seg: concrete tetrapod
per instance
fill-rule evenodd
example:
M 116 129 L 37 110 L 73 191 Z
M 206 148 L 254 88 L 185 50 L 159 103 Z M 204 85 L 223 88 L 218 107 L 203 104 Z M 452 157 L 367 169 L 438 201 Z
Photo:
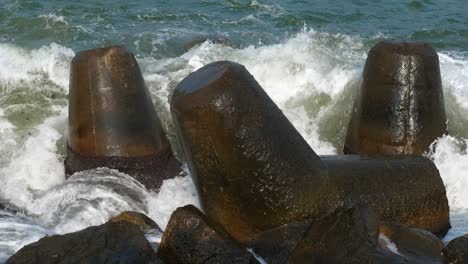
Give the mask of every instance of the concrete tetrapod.
M 148 188 L 158 188 L 164 179 L 171 178 L 180 173 L 180 164 L 173 155 L 171 148 L 155 110 L 134 55 L 123 47 L 114 46 L 110 47 L 95 49 L 79 52 L 71 62 L 69 101 L 69 124 L 67 157 L 65 163 L 67 176 L 79 171 L 100 167 L 114 168 L 133 176 Z
M 208 65 L 191 74 L 178 85 L 171 100 L 171 109 L 179 137 L 193 178 L 198 190 L 201 203 L 207 216 L 222 225 L 230 235 L 239 241 L 246 242 L 256 233 L 296 220 L 312 215 L 318 215 L 332 206 L 336 201 L 330 202 L 323 196 L 324 192 L 337 193 L 328 182 L 325 169 L 320 159 L 255 80 L 242 65 L 225 61 Z
M 417 185 L 425 186 L 433 184 L 428 190 L 445 194 L 445 190 L 437 170 L 430 161 L 422 161 L 418 158 L 396 159 L 391 162 L 374 162 L 371 175 L 382 174 L 386 185 L 373 191 L 374 177 L 355 175 L 354 168 L 366 167 L 366 162 L 348 162 L 342 168 L 347 174 L 328 169 L 330 162 L 324 164 L 266 93 L 242 65 L 226 61 L 221 61 L 204 66 L 181 81 L 174 92 L 171 102 L 171 109 L 182 146 L 203 207 L 208 217 L 221 225 L 232 237 L 241 242 L 248 243 L 259 233 L 285 224 L 323 216 L 353 199 L 354 204 L 371 202 L 367 198 L 379 198 L 380 202 L 374 201 L 369 205 L 377 212 L 390 210 L 393 222 L 420 225 L 434 211 L 417 209 L 435 196 L 438 200 L 429 202 L 440 208 L 448 207 L 446 196 L 422 192 L 416 195 L 417 199 L 408 201 L 408 188 L 416 188 L 412 191 L 418 193 Z M 410 174 L 405 172 L 406 179 L 401 180 L 402 167 L 425 176 L 412 178 Z M 363 189 L 369 193 L 376 192 L 374 196 L 368 194 L 361 200 L 359 193 Z M 388 199 L 397 200 L 401 193 L 401 201 L 393 206 Z M 414 222 L 408 223 L 406 215 L 411 215 Z M 433 225 L 439 227 L 449 224 L 444 222 Z M 352 188 L 358 185 L 369 186 L 360 188 Z M 346 177 L 350 183 L 343 183 Z M 337 163 L 342 159 L 339 155 Z
M 444 102 L 438 56 L 434 49 L 425 43 L 387 42 L 379 42 L 370 51 L 364 68 L 362 84 L 356 100 L 348 129 L 344 150 L 344 154 L 365 154 L 369 155 L 382 154 L 410 154 L 419 155 L 427 151 L 431 143 L 446 132 L 447 128 Z
M 432 161 L 424 157 L 407 155 L 370 157 L 354 155 L 338 155 L 336 156 L 321 156 L 322 160 L 327 167 L 330 180 L 338 186 L 340 201 L 349 206 L 363 204 L 372 208 L 380 217 L 382 221 L 398 224 L 405 226 L 422 228 L 442 237 L 450 228 L 448 202 L 444 185 L 438 170 Z

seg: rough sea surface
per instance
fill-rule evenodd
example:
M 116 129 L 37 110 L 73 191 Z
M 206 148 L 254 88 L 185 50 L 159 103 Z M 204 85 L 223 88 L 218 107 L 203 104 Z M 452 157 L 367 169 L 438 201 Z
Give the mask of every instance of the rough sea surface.
M 0 209 L 0 264 L 21 247 L 47 235 L 68 233 L 105 222 L 122 211 L 131 210 L 147 213 L 164 229 L 173 209 L 189 203 L 198 205 L 197 195 L 187 169 L 186 176 L 166 181 L 159 192 L 149 192 L 127 175 L 103 168 L 77 174 L 65 182 L 63 163 L 66 143 L 69 64 L 75 53 L 81 50 L 117 44 L 126 46 L 136 55 L 160 117 L 176 150 L 178 146 L 169 112 L 168 100 L 177 83 L 188 74 L 208 63 L 219 60 L 230 60 L 244 64 L 318 154 L 337 154 L 341 152 L 355 91 L 359 87 L 360 77 L 368 51 L 377 42 L 384 39 L 399 39 L 428 42 L 436 48 L 439 55 L 450 134 L 438 139 L 438 143 L 427 155 L 437 164 L 447 189 L 453 228 L 446 237 L 445 242 L 468 232 L 468 75 L 468 3 L 464 0 L 397 0 L 393 1 L 365 0 L 323 0 L 311 1 L 275 0 L 133 1 L 117 0 L 68 2 L 55 0 L 22 1 L 0 0 L 0 202 L 21 212 L 15 215 Z M 182 47 L 191 39 L 207 35 L 228 37 L 236 46 L 231 47 L 205 42 L 187 51 Z M 159 239 L 149 234 L 148 238 L 153 241 Z

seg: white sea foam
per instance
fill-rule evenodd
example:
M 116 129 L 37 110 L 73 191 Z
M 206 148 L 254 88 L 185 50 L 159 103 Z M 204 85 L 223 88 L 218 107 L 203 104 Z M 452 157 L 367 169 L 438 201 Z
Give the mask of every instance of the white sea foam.
M 26 206 L 30 203 L 33 196 L 33 192 L 39 190 L 46 190 L 64 181 L 64 169 L 63 164 L 59 159 L 59 155 L 57 152 L 57 142 L 63 135 L 64 131 L 60 131 L 60 127 L 63 127 L 67 117 L 65 108 L 59 116 L 47 118 L 44 123 L 38 126 L 35 134 L 28 138 L 22 147 L 18 149 L 8 165 L 4 167 L 0 168 L 0 179 L 3 187 L 0 191 L 3 198 L 13 201 L 17 205 L 21 207 Z
M 379 234 L 378 240 L 381 247 L 395 254 L 400 255 L 401 255 L 395 243 L 391 241 L 388 237 L 383 234 Z
M 456 96 L 457 102 L 461 104 L 463 107 L 468 108 L 468 93 L 467 84 L 466 80 L 468 80 L 468 60 L 460 55 L 461 54 L 443 52 L 438 54 L 439 55 L 440 65 L 442 77 L 446 90 L 452 93 Z
M 260 264 L 267 264 L 267 262 L 260 256 L 253 251 L 253 249 L 249 248 L 246 250 L 251 253 L 257 260 Z
M 191 72 L 209 63 L 220 60 L 229 60 L 243 64 L 256 79 L 274 101 L 283 111 L 316 152 L 323 154 L 334 154 L 339 151 L 330 143 L 320 138 L 319 127 L 322 119 L 330 114 L 333 110 L 328 107 L 341 95 L 347 86 L 358 78 L 367 52 L 361 42 L 345 35 L 321 33 L 311 30 L 305 30 L 295 37 L 276 45 L 256 47 L 252 46 L 239 50 L 212 43 L 208 41 L 192 49 L 178 58 L 161 61 L 171 70 L 164 75 L 168 79 L 160 78 L 162 84 L 149 84 L 153 94 L 160 89 L 164 90 L 166 94 L 170 94 L 174 86 L 167 85 L 176 83 Z M 154 76 L 160 70 L 152 66 L 144 67 L 145 75 Z M 320 102 L 314 102 L 314 95 L 321 95 L 328 104 Z M 347 99 L 346 103 L 350 106 L 353 102 Z M 147 65 L 149 61 L 143 60 L 143 64 Z M 342 117 L 346 120 L 347 116 Z
M 16 146 L 17 142 L 16 141 L 17 137 L 14 130 L 15 126 L 8 121 L 4 116 L 4 112 L 0 107 L 0 141 L 2 145 L 2 148 L 0 148 L 0 168 L 4 165 L 7 158 L 11 153 L 12 149 Z
M 444 240 L 449 241 L 454 238 L 468 233 L 468 192 L 465 190 L 468 190 L 468 155 L 466 148 L 468 141 L 467 139 L 457 139 L 447 135 L 437 140 L 434 150 L 429 154 L 438 168 L 445 185 L 450 208 L 450 215 L 452 228 Z
M 48 88 L 40 85 L 39 81 L 46 79 L 68 92 L 69 64 L 74 55 L 72 50 L 54 43 L 34 50 L 26 50 L 10 44 L 0 43 L 0 75 L 0 83 L 10 84 L 9 87 L 15 88 L 14 84 L 23 83 L 27 83 L 30 89 L 41 89 Z
M 61 23 L 66 25 L 68 24 L 63 16 L 56 15 L 55 13 L 49 13 L 45 15 L 41 15 L 38 17 L 46 19 L 47 23 L 47 26 L 50 27 L 50 24 L 48 23 Z
M 49 230 L 40 226 L 27 218 L 20 215 L 13 214 L 0 210 L 0 263 L 3 263 L 4 261 L 18 250 L 24 246 L 34 242 L 47 235 L 51 233 Z
M 190 175 L 182 177 L 177 177 L 173 179 L 164 181 L 158 194 L 153 194 L 152 199 L 149 199 L 148 204 L 148 215 L 157 222 L 158 225 L 164 230 L 173 211 L 179 207 L 189 204 L 192 204 L 200 208 L 200 206 L 197 193 Z M 188 175 L 188 170 L 186 166 L 183 167 Z

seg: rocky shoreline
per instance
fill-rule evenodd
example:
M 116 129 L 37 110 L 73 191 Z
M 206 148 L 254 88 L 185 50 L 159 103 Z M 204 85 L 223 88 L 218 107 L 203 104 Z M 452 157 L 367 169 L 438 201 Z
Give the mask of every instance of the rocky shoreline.
M 381 42 L 371 49 L 363 74 L 363 81 L 353 111 L 343 155 L 321 157 L 316 154 L 244 66 L 230 61 L 215 62 L 196 70 L 179 83 L 170 100 L 171 110 L 184 155 L 199 195 L 203 212 L 193 206 L 185 206 L 174 211 L 158 245 L 152 245 L 145 239 L 145 230 L 161 230 L 152 220 L 138 213 L 126 212 L 101 225 L 73 233 L 46 237 L 20 250 L 5 263 L 259 263 L 249 249 L 270 263 L 464 263 L 467 253 L 464 237 L 455 240 L 445 247 L 439 239 L 450 229 L 449 208 L 444 184 L 434 163 L 421 155 L 428 150 L 433 141 L 447 132 L 445 111 L 437 53 L 427 43 Z M 68 152 L 65 164 L 67 174 L 99 167 L 108 167 L 120 170 L 132 176 L 148 188 L 157 190 L 165 179 L 174 178 L 180 171 L 180 162 L 174 157 L 133 54 L 121 46 L 79 52 L 73 60 L 70 75 Z

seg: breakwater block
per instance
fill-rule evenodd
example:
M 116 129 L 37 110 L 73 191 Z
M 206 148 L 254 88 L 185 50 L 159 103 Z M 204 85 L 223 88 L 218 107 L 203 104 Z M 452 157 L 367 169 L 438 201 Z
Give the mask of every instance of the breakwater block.
M 445 235 L 450 228 L 448 202 L 444 185 L 437 168 L 431 160 L 421 156 L 411 156 L 405 155 L 372 157 L 353 155 L 338 155 L 336 156 L 321 156 L 323 163 L 327 166 L 329 179 L 334 185 L 338 186 L 340 201 L 349 206 L 364 204 L 373 209 L 380 217 L 382 221 L 413 227 L 425 229 L 439 236 Z
M 329 183 L 323 163 L 298 132 L 255 80 L 241 64 L 225 61 L 210 64 L 191 74 L 178 84 L 171 101 L 171 109 L 176 127 L 192 176 L 197 187 L 201 203 L 207 216 L 221 224 L 231 236 L 240 241 L 248 241 L 253 234 L 311 215 L 318 215 L 335 203 L 327 201 L 322 193 L 337 193 Z
M 99 167 L 109 167 L 126 173 L 134 177 L 150 189 L 155 189 L 159 188 L 163 180 L 174 177 L 180 172 L 180 162 L 173 156 L 171 148 L 155 110 L 134 55 L 123 47 L 117 46 L 95 49 L 79 52 L 71 62 L 69 101 L 69 120 L 67 156 L 65 162 L 66 174 L 69 176 L 76 172 Z
M 385 41 L 377 44 L 370 50 L 362 76 L 362 84 L 356 99 L 347 134 L 344 150 L 344 154 L 364 154 L 368 155 L 391 154 L 410 154 L 419 155 L 427 151 L 431 143 L 446 132 L 447 126 L 438 56 L 435 50 L 429 45 L 424 43 L 391 42 Z
M 447 199 L 440 175 L 431 161 L 417 157 L 372 159 L 364 157 L 326 157 L 322 160 L 310 147 L 281 111 L 243 66 L 232 62 L 222 61 L 204 66 L 181 81 L 174 92 L 171 102 L 171 110 L 182 146 L 203 207 L 207 216 L 219 224 L 234 238 L 243 243 L 248 243 L 259 233 L 289 223 L 312 219 L 325 215 L 345 204 L 356 204 L 370 202 L 371 209 L 382 215 L 380 221 L 390 220 L 395 223 L 412 225 L 416 227 L 431 228 L 431 232 L 442 233 L 449 228 Z M 429 206 L 435 206 L 430 211 Z M 379 184 L 379 188 L 372 187 Z

